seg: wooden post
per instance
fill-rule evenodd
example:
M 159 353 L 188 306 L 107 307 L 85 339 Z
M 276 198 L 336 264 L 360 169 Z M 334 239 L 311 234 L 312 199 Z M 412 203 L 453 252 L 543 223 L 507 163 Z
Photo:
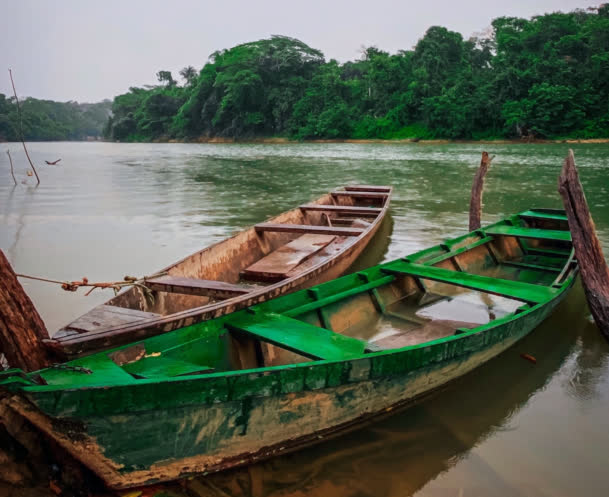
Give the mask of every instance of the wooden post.
M 33 304 L 21 285 L 4 253 L 0 249 L 0 353 L 3 353 L 10 366 L 32 371 L 46 367 L 52 363 L 51 355 L 41 341 L 49 338 L 45 325 Z
M 609 340 L 609 269 L 605 260 L 580 180 L 575 163 L 573 151 L 569 150 L 559 178 L 559 189 L 568 219 L 569 226 L 585 292 L 592 315 L 597 325 L 607 340 Z
M 487 152 L 483 151 L 480 165 L 478 170 L 475 175 L 472 187 L 470 203 L 469 222 L 469 230 L 472 231 L 479 229 L 481 226 L 481 220 L 482 200 L 484 184 L 484 179 L 487 172 L 494 157 L 490 158 Z

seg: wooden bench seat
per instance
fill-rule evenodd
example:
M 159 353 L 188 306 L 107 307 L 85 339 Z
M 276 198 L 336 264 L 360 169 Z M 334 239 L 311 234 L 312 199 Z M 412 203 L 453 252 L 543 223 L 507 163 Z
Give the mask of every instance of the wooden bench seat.
M 562 270 L 562 268 L 542 265 L 537 264 L 533 264 L 515 261 L 503 260 L 500 264 L 504 265 L 524 269 L 526 269 L 556 273 L 560 273 Z
M 231 331 L 246 333 L 266 342 L 312 359 L 340 360 L 358 357 L 364 353 L 366 344 L 359 340 L 338 334 L 324 328 L 317 327 L 298 320 L 274 313 L 248 315 L 239 318 L 229 319 L 226 325 Z
M 535 304 L 548 301 L 556 295 L 556 290 L 548 287 L 516 281 L 496 278 L 423 265 L 403 262 L 397 262 L 382 268 L 383 272 L 394 275 L 401 274 L 436 281 L 517 300 Z
M 335 239 L 336 235 L 325 235 L 305 234 L 272 252 L 241 272 L 245 278 L 252 278 L 266 280 L 275 280 L 285 278 L 289 272 L 306 260 L 323 249 Z
M 553 230 L 547 230 L 535 228 L 531 228 L 503 225 L 493 227 L 483 231 L 488 235 L 493 235 L 512 236 L 522 238 L 529 238 L 542 240 L 571 242 L 571 234 L 569 231 Z
M 331 196 L 346 196 L 356 198 L 366 198 L 383 199 L 387 198 L 389 194 L 388 192 L 370 191 L 335 191 L 331 192 Z
M 126 325 L 153 319 L 159 318 L 160 314 L 109 305 L 100 305 L 75 320 L 69 324 L 63 329 L 54 334 L 53 339 L 60 341 L 64 339 L 72 338 L 76 335 L 84 332 L 101 331 L 117 326 Z
M 320 211 L 333 212 L 339 214 L 350 214 L 363 215 L 376 216 L 381 213 L 382 209 L 373 207 L 346 206 L 315 204 L 306 204 L 299 207 L 302 211 Z
M 146 285 L 152 290 L 174 293 L 210 297 L 224 299 L 242 295 L 250 292 L 253 288 L 243 285 L 237 285 L 215 280 L 208 280 L 168 275 L 146 280 Z
M 480 246 L 484 245 L 494 239 L 491 237 L 485 237 L 481 239 L 468 245 L 445 253 L 426 261 L 422 264 L 430 266 L 451 258 Z
M 388 193 L 392 191 L 390 186 L 368 185 L 348 185 L 343 188 L 347 191 L 357 191 L 380 192 L 384 192 Z
M 529 210 L 523 212 L 519 214 L 519 217 L 527 219 L 528 218 L 533 219 L 552 220 L 567 221 L 567 217 L 566 214 L 558 212 L 550 212 L 533 210 Z
M 304 233 L 309 233 L 330 235 L 353 236 L 358 236 L 362 234 L 364 230 L 360 228 L 342 227 L 319 226 L 311 225 L 281 224 L 277 223 L 261 223 L 254 226 L 257 232 L 281 232 Z
M 122 366 L 124 370 L 131 374 L 141 378 L 159 378 L 172 377 L 197 373 L 203 374 L 214 370 L 213 368 L 167 357 L 159 356 L 150 356 Z

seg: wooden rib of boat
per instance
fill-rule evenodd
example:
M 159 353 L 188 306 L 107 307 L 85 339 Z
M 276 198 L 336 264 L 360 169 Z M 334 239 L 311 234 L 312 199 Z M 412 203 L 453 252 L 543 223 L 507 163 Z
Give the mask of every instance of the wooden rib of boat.
M 26 420 L 95 472 L 109 487 L 124 488 L 230 468 L 297 449 L 416 400 L 496 356 L 529 333 L 552 312 L 574 282 L 578 271 L 564 212 L 534 208 L 487 227 L 414 254 L 224 316 L 27 375 L 18 371 L 6 372 L 0 378 L 5 397 L 0 406 L 4 413 Z
M 200 251 L 162 270 L 163 275 L 147 280 L 146 285 L 153 293 L 151 300 L 136 286 L 98 306 L 58 331 L 46 343 L 60 358 L 67 359 L 130 342 L 214 318 L 269 299 L 340 276 L 355 260 L 375 235 L 389 208 L 392 191 L 391 186 L 363 185 L 348 185 L 342 189 L 331 192 L 312 202 L 281 214 Z

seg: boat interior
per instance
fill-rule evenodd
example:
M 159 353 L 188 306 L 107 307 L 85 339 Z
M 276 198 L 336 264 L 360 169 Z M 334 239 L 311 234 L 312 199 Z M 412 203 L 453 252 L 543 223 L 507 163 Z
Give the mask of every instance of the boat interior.
M 70 364 L 98 369 L 122 382 L 268 367 L 317 360 L 346 360 L 376 352 L 426 344 L 444 338 L 476 331 L 500 318 L 512 316 L 555 298 L 577 269 L 566 218 L 562 210 L 532 209 L 495 224 L 403 258 L 348 275 L 312 288 L 274 299 L 226 316 L 144 340 L 135 344 L 74 361 Z M 65 375 L 49 369 L 42 376 L 46 382 L 61 382 Z M 95 383 L 94 375 L 82 375 L 81 381 Z
M 85 332 L 102 332 L 118 327 L 145 323 L 165 316 L 248 294 L 270 285 L 295 278 L 321 263 L 334 257 L 355 243 L 378 218 L 382 216 L 391 196 L 392 187 L 372 185 L 351 185 L 331 192 L 311 202 L 242 231 L 232 237 L 204 249 L 178 262 L 147 279 L 143 285 L 134 286 L 75 320 L 54 334 L 53 340 L 63 340 Z

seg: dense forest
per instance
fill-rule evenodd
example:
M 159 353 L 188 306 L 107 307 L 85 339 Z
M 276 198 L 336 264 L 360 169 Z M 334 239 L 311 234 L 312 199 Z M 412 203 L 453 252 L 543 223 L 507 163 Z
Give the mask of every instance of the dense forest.
M 360 59 L 341 64 L 334 60 L 326 61 L 322 53 L 293 38 L 277 36 L 213 53 L 200 72 L 189 66 L 180 72 L 185 83 L 180 86 L 168 70 L 157 73 L 160 86 L 134 89 L 114 99 L 111 118 L 105 130 L 108 140 L 141 141 L 176 138 L 283 136 L 300 139 L 349 138 L 443 138 L 458 139 L 515 138 L 609 137 L 609 4 L 600 8 L 548 14 L 528 19 L 504 17 L 493 20 L 488 35 L 464 40 L 460 34 L 441 27 L 430 27 L 413 49 L 390 54 L 375 47 L 365 48 Z
M 180 71 L 180 84 L 169 71 L 158 71 L 159 85 L 132 88 L 112 101 L 109 119 L 107 103 L 89 105 L 26 99 L 22 104 L 26 139 L 80 139 L 98 134 L 103 121 L 103 137 L 115 141 L 192 140 L 220 137 L 238 138 L 285 137 L 296 139 L 442 138 L 463 139 L 609 138 L 609 4 L 600 7 L 538 16 L 528 19 L 509 17 L 495 18 L 486 34 L 465 40 L 460 34 L 439 26 L 430 27 L 414 48 L 391 54 L 374 47 L 364 48 L 359 59 L 343 63 L 325 59 L 323 53 L 294 38 L 276 36 L 214 52 L 199 72 L 192 65 Z M 0 139 L 15 139 L 16 126 L 14 101 L 0 94 Z
M 110 100 L 92 104 L 88 103 L 66 102 L 65 103 L 31 98 L 27 98 L 20 101 L 24 139 L 32 141 L 82 140 L 100 137 L 110 115 L 112 103 Z M 20 139 L 19 128 L 18 110 L 14 97 L 8 98 L 0 92 L 0 141 L 16 141 Z

